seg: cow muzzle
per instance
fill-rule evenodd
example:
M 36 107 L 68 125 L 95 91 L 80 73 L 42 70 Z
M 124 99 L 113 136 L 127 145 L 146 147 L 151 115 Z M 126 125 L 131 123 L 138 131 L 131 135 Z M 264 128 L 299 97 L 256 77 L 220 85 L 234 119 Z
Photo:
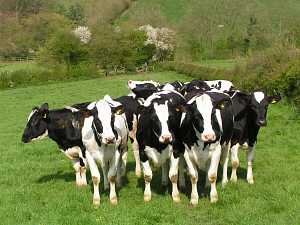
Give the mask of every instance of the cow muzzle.
M 171 143 L 173 139 L 171 134 L 164 134 L 166 135 L 161 135 L 159 139 L 160 142 L 166 144 L 170 143 L 170 141 Z
M 112 137 L 105 137 L 103 138 L 103 142 L 106 144 L 114 144 L 116 140 L 114 136 L 110 136 Z
M 265 120 L 259 120 L 257 123 L 258 126 L 265 127 L 267 125 L 267 121 Z
M 202 141 L 206 142 L 215 141 L 216 140 L 216 136 L 215 133 L 211 132 L 212 133 L 202 133 L 201 136 Z

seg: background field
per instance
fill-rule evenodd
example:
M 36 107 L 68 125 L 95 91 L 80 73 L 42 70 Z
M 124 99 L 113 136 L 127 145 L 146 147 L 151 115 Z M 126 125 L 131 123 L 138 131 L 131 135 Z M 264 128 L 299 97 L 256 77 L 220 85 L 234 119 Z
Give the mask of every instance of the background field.
M 202 188 L 199 189 L 202 194 L 197 208 L 189 208 L 189 198 L 185 193 L 181 194 L 182 203 L 174 204 L 168 191 L 160 190 L 160 176 L 154 176 L 153 187 L 153 200 L 145 205 L 143 201 L 143 180 L 135 177 L 131 147 L 128 168 L 128 183 L 118 192 L 119 198 L 119 205 L 115 207 L 110 205 L 107 192 L 101 192 L 101 206 L 95 210 L 92 205 L 92 187 L 90 179 L 88 187 L 84 189 L 79 189 L 75 187 L 74 173 L 71 164 L 52 141 L 47 140 L 25 145 L 20 141 L 27 117 L 33 106 L 48 102 L 51 108 L 57 108 L 74 103 L 99 99 L 108 92 L 113 98 L 128 93 L 126 83 L 128 79 L 153 79 L 163 82 L 177 79 L 186 81 L 191 78 L 173 73 L 157 73 L 155 74 L 112 76 L 114 77 L 82 81 L 58 83 L 45 86 L 39 86 L 0 91 L 0 132 L 1 163 L 0 172 L 0 212 L 1 224 L 145 224 L 246 224 L 294 224 L 299 224 L 300 216 L 299 162 L 300 158 L 299 147 L 300 137 L 299 133 L 300 123 L 295 116 L 290 107 L 283 102 L 279 104 L 271 106 L 269 110 L 269 123 L 267 128 L 262 129 L 257 147 L 257 154 L 254 168 L 255 184 L 250 186 L 245 181 L 246 171 L 243 151 L 241 155 L 242 162 L 238 174 L 240 179 L 237 184 L 230 184 L 223 190 L 218 183 L 219 200 L 218 204 L 210 204 L 208 197 L 203 194 Z

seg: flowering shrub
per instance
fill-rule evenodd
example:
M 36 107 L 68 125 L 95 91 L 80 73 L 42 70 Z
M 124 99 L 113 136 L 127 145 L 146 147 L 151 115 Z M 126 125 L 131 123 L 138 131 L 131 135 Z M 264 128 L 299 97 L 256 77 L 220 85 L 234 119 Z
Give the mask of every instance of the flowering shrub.
M 166 59 L 170 59 L 173 57 L 175 46 L 175 32 L 170 29 L 166 28 L 155 28 L 150 25 L 145 25 L 138 28 L 138 30 L 145 32 L 147 36 L 147 40 L 144 42 L 145 46 L 150 45 L 154 45 L 156 49 L 156 51 L 152 59 L 154 61 L 163 61 Z
M 82 43 L 86 44 L 90 41 L 91 37 L 91 33 L 88 28 L 89 27 L 83 26 L 79 26 L 73 31 L 75 35 L 75 36 L 79 38 Z

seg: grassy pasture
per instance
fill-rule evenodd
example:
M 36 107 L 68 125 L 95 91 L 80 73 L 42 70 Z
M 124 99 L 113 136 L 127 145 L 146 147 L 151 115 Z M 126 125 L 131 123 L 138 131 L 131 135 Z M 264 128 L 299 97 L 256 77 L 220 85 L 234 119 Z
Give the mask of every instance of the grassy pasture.
M 27 70 L 32 71 L 37 70 L 41 68 L 41 66 L 37 65 L 37 63 L 33 61 L 29 61 L 13 62 L 1 62 L 0 60 L 0 72 L 5 72 L 3 71 L 12 72 L 19 70 Z
M 134 171 L 134 163 L 131 150 L 128 165 L 127 184 L 118 191 L 119 199 L 119 206 L 110 206 L 108 192 L 101 192 L 101 206 L 96 210 L 92 205 L 92 186 L 90 178 L 88 187 L 84 189 L 78 189 L 75 185 L 75 176 L 70 162 L 58 149 L 54 141 L 46 140 L 25 145 L 20 141 L 27 117 L 33 106 L 48 102 L 51 108 L 57 108 L 74 103 L 98 99 L 108 93 L 114 97 L 127 94 L 126 83 L 128 79 L 154 79 L 162 82 L 179 79 L 187 82 L 190 78 L 173 73 L 157 73 L 140 75 L 127 75 L 72 82 L 68 82 L 0 91 L 0 132 L 1 163 L 0 172 L 0 212 L 1 224 L 46 224 L 138 224 L 176 224 L 180 225 L 197 224 L 294 224 L 299 224 L 300 213 L 299 164 L 300 123 L 291 111 L 290 107 L 283 103 L 271 106 L 269 112 L 269 122 L 268 127 L 263 129 L 259 137 L 255 164 L 254 168 L 255 184 L 251 186 L 246 183 L 245 179 L 246 175 L 244 158 L 245 154 L 241 153 L 241 166 L 238 171 L 239 179 L 237 184 L 230 184 L 224 190 L 218 183 L 219 202 L 215 204 L 210 204 L 202 189 L 198 207 L 194 208 L 189 208 L 189 198 L 185 193 L 181 193 L 181 203 L 174 204 L 168 191 L 160 189 L 160 176 L 154 176 L 152 184 L 153 200 L 145 205 L 143 201 L 143 180 L 135 178 Z

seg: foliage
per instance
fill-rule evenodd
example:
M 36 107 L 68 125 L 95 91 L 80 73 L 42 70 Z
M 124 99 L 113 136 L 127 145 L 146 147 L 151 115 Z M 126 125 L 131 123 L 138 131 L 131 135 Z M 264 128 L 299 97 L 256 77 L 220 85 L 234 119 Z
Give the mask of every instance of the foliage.
M 40 50 L 39 54 L 39 58 L 41 62 L 47 64 L 51 63 L 55 65 L 56 64 L 64 64 L 69 67 L 87 59 L 88 52 L 86 46 L 81 42 L 79 38 L 75 36 L 71 30 L 59 30 L 47 41 L 44 47 Z
M 135 68 L 142 65 L 150 59 L 153 55 L 153 50 L 151 46 L 144 46 L 144 44 L 146 37 L 144 33 L 140 31 L 134 30 L 125 31 L 121 30 L 119 31 L 110 26 L 107 25 L 99 29 L 99 26 L 93 33 L 93 38 L 90 44 L 90 50 L 91 56 L 95 63 L 101 67 L 107 70 L 116 70 L 120 68 L 126 68 L 124 70 L 135 71 Z

